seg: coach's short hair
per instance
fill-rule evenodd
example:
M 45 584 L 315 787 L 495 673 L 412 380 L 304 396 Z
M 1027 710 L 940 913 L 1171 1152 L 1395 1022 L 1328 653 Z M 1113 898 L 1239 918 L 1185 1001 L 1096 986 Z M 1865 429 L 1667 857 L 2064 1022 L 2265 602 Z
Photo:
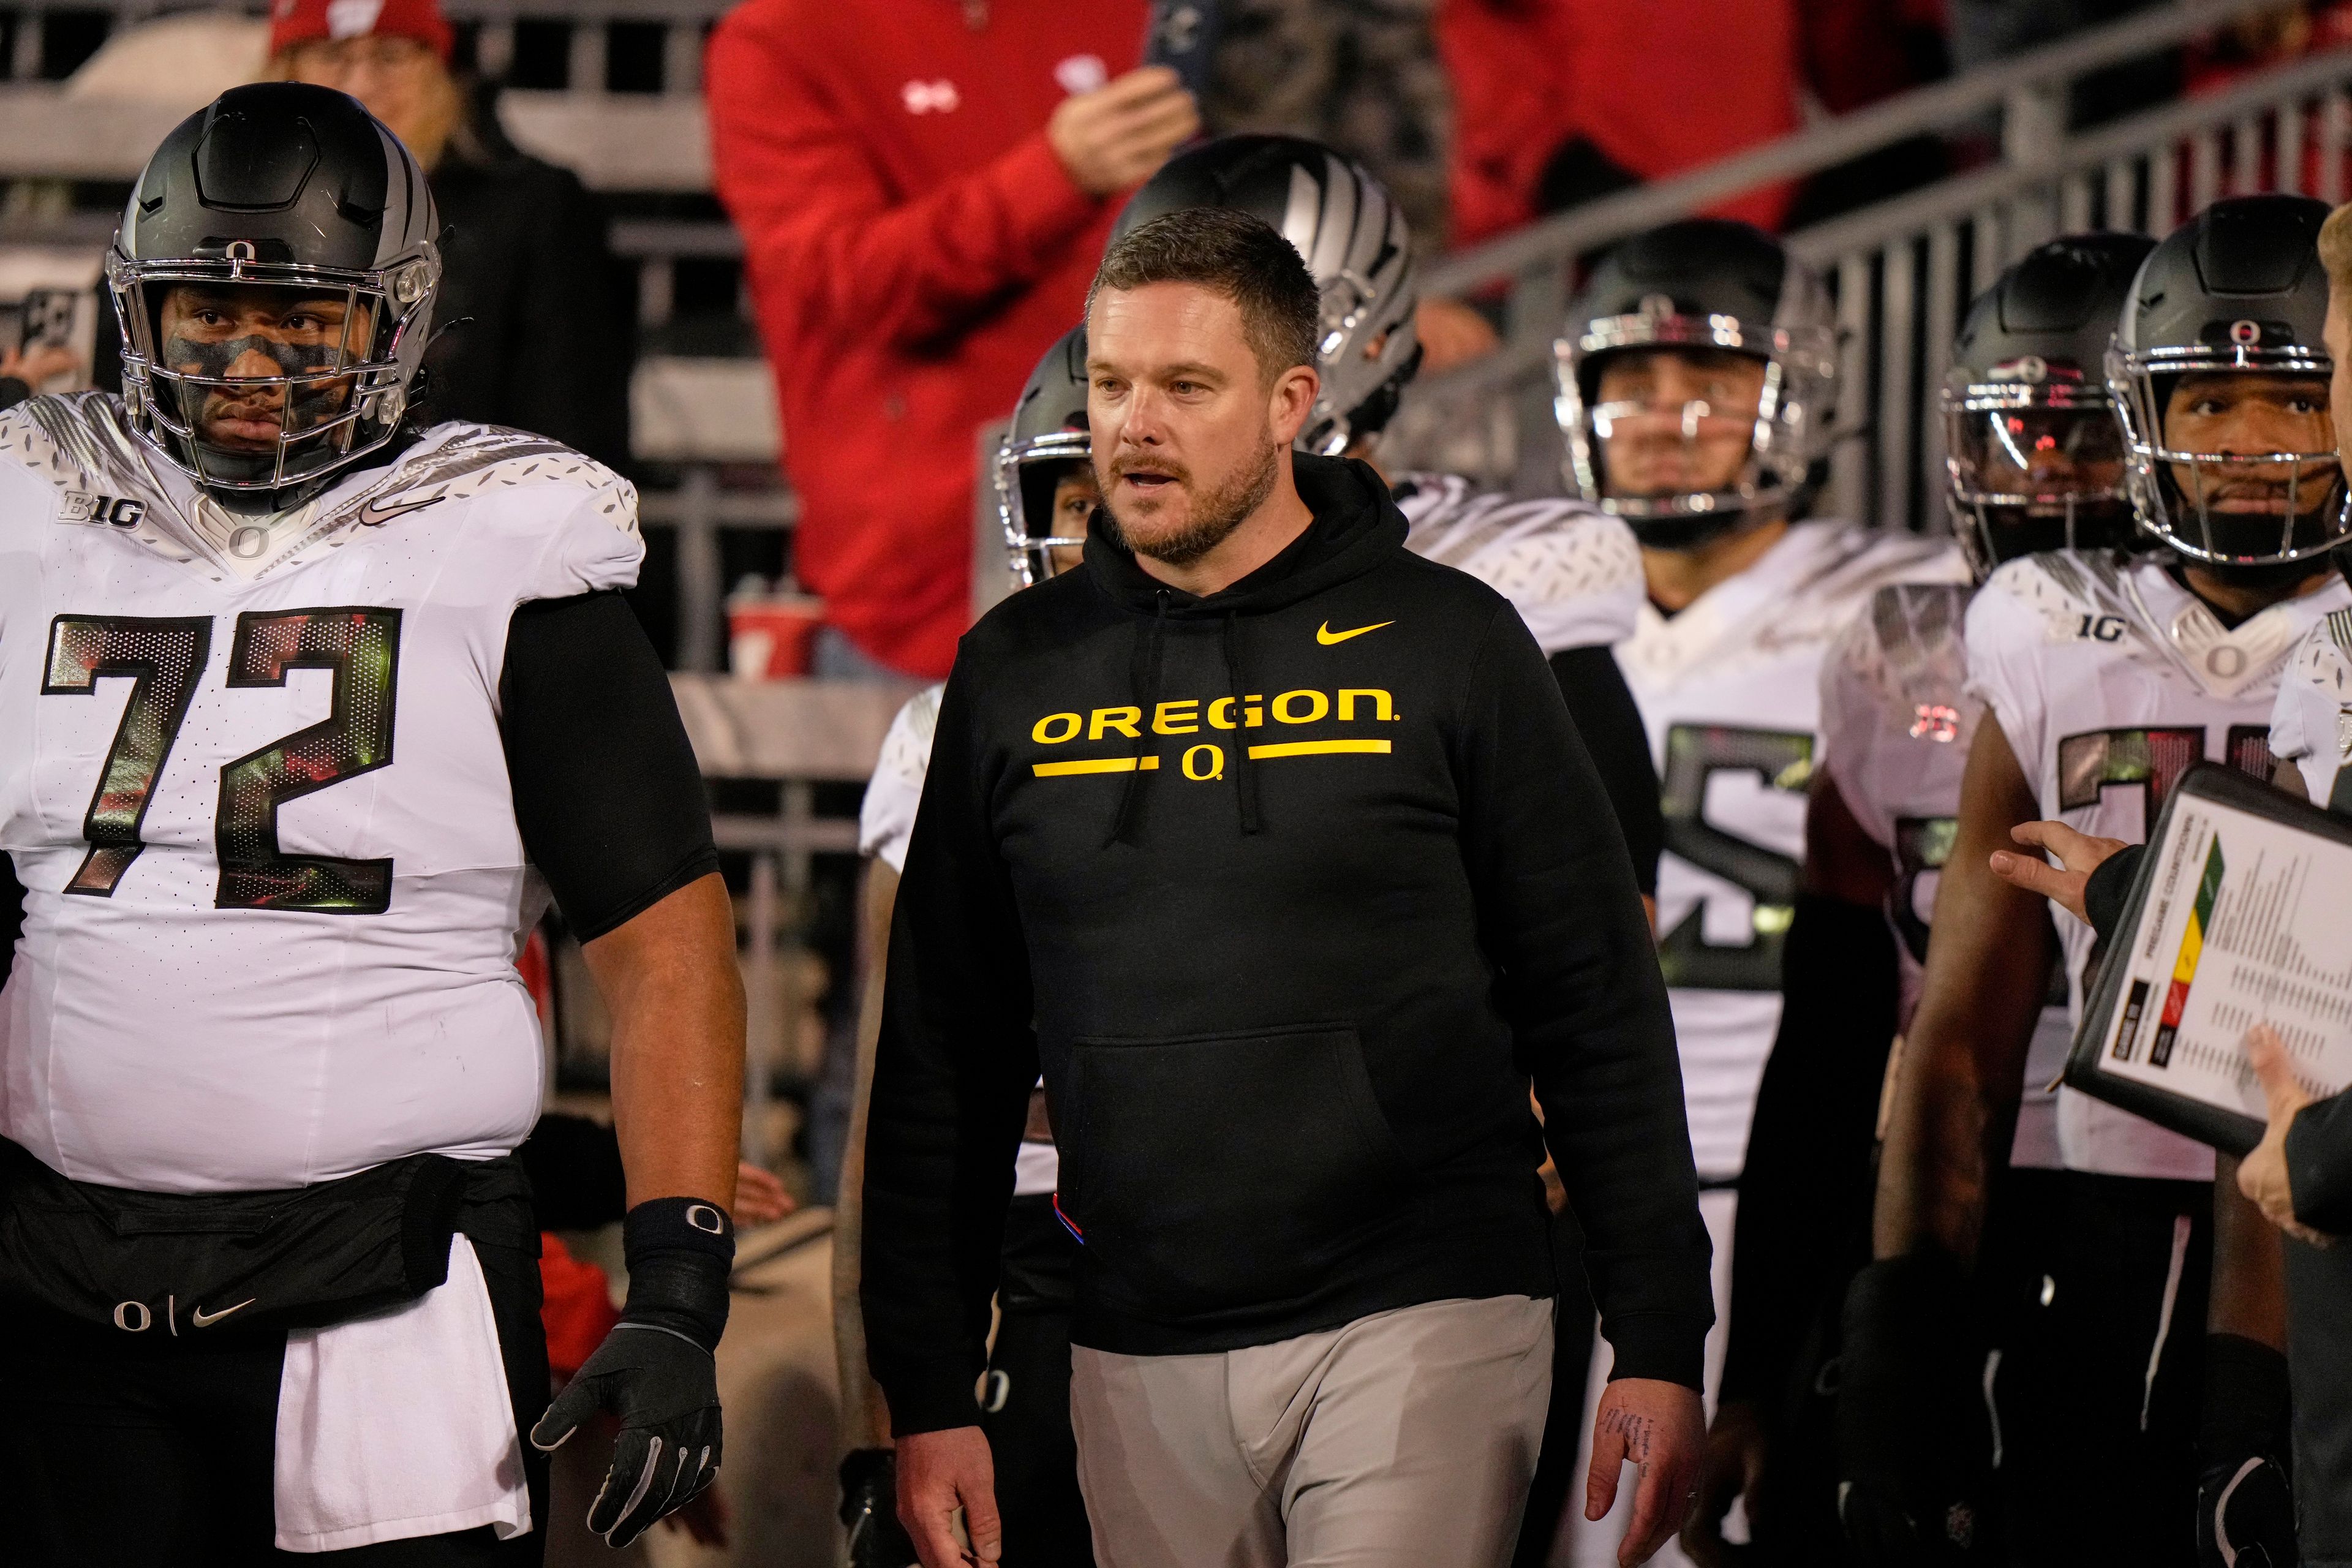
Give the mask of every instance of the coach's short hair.
M 2352 318 L 2352 204 L 2336 207 L 2323 226 L 2317 242 L 2318 254 L 2328 275 L 2330 288 L 2337 310 Z
M 1203 207 L 1177 210 L 1142 224 L 1114 244 L 1105 256 L 1088 294 L 1087 312 L 1104 289 L 1129 290 L 1158 283 L 1189 283 L 1207 288 L 1233 300 L 1240 310 L 1244 331 L 1266 384 L 1292 366 L 1315 364 L 1320 295 L 1298 250 L 1277 231 L 1256 216 L 1234 209 Z

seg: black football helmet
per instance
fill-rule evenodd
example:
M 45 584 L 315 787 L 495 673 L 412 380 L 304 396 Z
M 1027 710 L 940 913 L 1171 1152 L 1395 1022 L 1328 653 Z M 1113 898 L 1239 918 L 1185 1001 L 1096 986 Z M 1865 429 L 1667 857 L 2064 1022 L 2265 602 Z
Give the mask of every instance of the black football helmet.
M 1016 584 L 1025 587 L 1054 574 L 1053 549 L 1083 547 L 1086 535 L 1057 535 L 1053 500 L 1055 486 L 1071 463 L 1091 464 L 1091 447 L 1087 407 L 1088 385 L 1085 326 L 1068 331 L 1045 353 L 1024 389 L 998 452 L 995 484 L 1009 564 Z
M 154 153 L 136 184 L 106 264 L 107 280 L 121 329 L 123 395 L 133 431 L 222 502 L 251 511 L 299 505 L 335 471 L 387 445 L 398 431 L 429 333 L 441 268 L 436 208 L 423 171 L 399 140 L 347 94 L 314 85 L 276 81 L 235 88 L 174 129 Z M 308 350 L 276 342 L 259 346 L 279 366 L 278 375 L 229 378 L 226 355 L 185 357 L 160 342 L 165 297 L 176 285 L 257 285 L 343 297 L 348 312 L 341 342 Z M 231 451 L 200 439 L 205 397 L 223 389 L 278 395 L 278 432 L 273 453 Z
M 1402 208 L 1367 169 L 1318 142 L 1293 136 L 1252 134 L 1221 137 L 1174 156 L 1132 197 L 1113 227 L 1112 244 L 1140 225 L 1173 211 L 1206 206 L 1246 211 L 1277 229 L 1299 250 L 1318 287 L 1321 302 L 1317 367 L 1322 381 L 1318 401 L 1295 445 L 1307 451 L 1333 456 L 1385 427 L 1422 359 L 1414 325 L 1417 300 L 1409 230 Z
M 2123 437 L 2105 383 L 2105 353 L 2135 275 L 2156 241 L 2139 234 L 2093 233 L 2052 239 L 2016 261 L 1971 303 L 1957 338 L 1942 394 L 1947 447 L 1947 500 L 1957 541 L 1979 582 L 2004 560 L 2044 551 L 2127 546 L 2137 532 L 2124 482 Z
M 2343 543 L 2352 524 L 2323 394 L 2317 409 L 2296 415 L 2308 426 L 2297 438 L 2261 450 L 2197 450 L 2172 438 L 2167 411 L 2183 377 L 2200 374 L 2256 375 L 2327 384 L 2333 369 L 2323 334 L 2329 290 L 2315 244 L 2330 208 L 2321 201 L 2298 195 L 2263 195 L 2219 200 L 2156 247 L 2139 268 L 2106 359 L 2106 375 L 2124 430 L 2128 491 L 2141 526 L 2189 560 L 2222 566 L 2270 565 L 2323 555 Z
M 1570 311 L 1567 331 L 1555 345 L 1556 414 L 1567 447 L 1565 477 L 1576 495 L 1625 519 L 1642 543 L 1654 548 L 1687 549 L 1768 508 L 1800 515 L 1810 498 L 1826 448 L 1838 375 L 1834 316 L 1825 288 L 1775 238 L 1747 224 L 1696 217 L 1632 236 L 1601 258 Z M 1753 416 L 1748 460 L 1727 489 L 1639 497 L 1611 494 L 1606 451 L 1614 422 L 1650 410 L 1646 405 L 1602 404 L 1597 400 L 1601 372 L 1611 357 L 1629 351 L 1675 348 L 1727 351 L 1763 361 L 1766 379 Z M 1745 409 L 1722 416 L 1700 401 L 1683 407 L 1685 439 L 1695 439 L 1699 421 L 1748 416 Z

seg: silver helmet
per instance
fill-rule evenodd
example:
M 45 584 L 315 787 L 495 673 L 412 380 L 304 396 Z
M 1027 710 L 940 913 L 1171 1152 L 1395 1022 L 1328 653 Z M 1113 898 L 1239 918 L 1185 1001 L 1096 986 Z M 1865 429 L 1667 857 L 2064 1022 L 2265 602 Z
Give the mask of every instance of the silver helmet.
M 994 483 L 1008 563 L 1016 586 L 1025 587 L 1055 574 L 1054 550 L 1084 547 L 1085 532 L 1059 533 L 1053 504 L 1056 486 L 1072 463 L 1091 465 L 1091 445 L 1087 411 L 1087 387 L 1086 331 L 1082 324 L 1063 335 L 1042 358 L 1024 389 L 998 451 Z
M 105 268 L 121 331 L 123 395 L 131 428 L 146 444 L 222 500 L 263 509 L 296 504 L 339 469 L 387 445 L 399 428 L 427 342 L 441 269 L 436 210 L 423 171 L 399 140 L 348 95 L 323 87 L 274 81 L 233 89 L 173 130 L 154 153 L 135 185 Z M 273 288 L 310 298 L 341 296 L 346 310 L 339 341 L 307 345 L 256 337 L 221 342 L 163 339 L 164 303 L 173 288 Z M 238 451 L 202 439 L 206 401 L 223 395 L 268 399 L 277 439 Z M 230 376 L 232 348 L 276 361 L 276 375 Z
M 1411 237 L 1402 211 L 1384 186 L 1364 167 L 1320 143 L 1294 136 L 1251 134 L 1215 139 L 1173 157 L 1132 197 L 1117 222 L 1110 242 L 1167 213 L 1196 206 L 1247 211 L 1284 234 L 1305 259 L 1320 295 L 1317 367 L 1322 381 L 1318 401 L 1295 444 L 1303 450 L 1331 456 L 1383 429 L 1420 363 Z
M 1567 447 L 1565 478 L 1576 495 L 1625 519 L 1643 544 L 1661 548 L 1687 548 L 1769 506 L 1801 513 L 1826 452 L 1838 375 L 1835 317 L 1825 288 L 1778 240 L 1748 224 L 1697 217 L 1629 237 L 1599 263 L 1570 313 L 1568 330 L 1555 345 L 1556 416 Z M 1724 488 L 1642 496 L 1612 493 L 1606 451 L 1620 421 L 1654 411 L 1646 405 L 1601 403 L 1601 374 L 1612 357 L 1633 350 L 1720 350 L 1763 362 L 1765 374 L 1757 407 L 1719 413 L 1702 400 L 1681 407 L 1682 438 L 1694 445 L 1708 422 L 1733 421 L 1747 428 L 1748 456 L 1738 476 Z
M 2333 365 L 2323 338 L 2329 288 L 2315 246 L 2330 208 L 2321 201 L 2298 195 L 2265 195 L 2224 199 L 2206 208 L 2156 247 L 2139 268 L 2105 361 L 2106 378 L 2124 428 L 2126 483 L 2140 525 L 2189 560 L 2225 566 L 2280 563 L 2325 554 L 2345 542 L 2352 524 L 2323 391 L 2293 449 L 2216 450 L 2178 441 L 2167 425 L 2174 393 L 2189 375 L 2254 375 L 2327 384 Z

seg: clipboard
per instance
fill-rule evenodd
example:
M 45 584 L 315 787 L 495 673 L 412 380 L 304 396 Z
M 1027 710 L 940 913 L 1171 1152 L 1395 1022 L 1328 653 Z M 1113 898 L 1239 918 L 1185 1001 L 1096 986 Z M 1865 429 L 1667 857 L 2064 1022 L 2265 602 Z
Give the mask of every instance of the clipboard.
M 2061 1079 L 2072 1088 L 2229 1153 L 2242 1155 L 2258 1144 L 2266 1125 L 2265 1100 L 2244 1054 L 2243 1035 L 2257 1022 L 2269 1022 L 2282 1035 L 2305 1085 L 2322 1097 L 2352 1086 L 2352 821 L 2294 798 L 2233 769 L 2208 763 L 2189 770 L 2161 811 L 2086 1006 Z

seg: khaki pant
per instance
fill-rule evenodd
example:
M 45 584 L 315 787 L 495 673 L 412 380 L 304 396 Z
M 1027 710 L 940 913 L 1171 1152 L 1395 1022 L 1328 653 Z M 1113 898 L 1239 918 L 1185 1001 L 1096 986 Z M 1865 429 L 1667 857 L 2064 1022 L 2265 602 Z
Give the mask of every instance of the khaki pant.
M 1336 1330 L 1223 1353 L 1142 1357 L 1074 1349 L 1072 1398 L 1080 1478 L 1101 1568 L 1500 1568 L 1510 1557 L 1543 1435 L 1550 1378 L 1553 1303 L 1516 1296 L 1442 1301 L 1371 1315 Z

